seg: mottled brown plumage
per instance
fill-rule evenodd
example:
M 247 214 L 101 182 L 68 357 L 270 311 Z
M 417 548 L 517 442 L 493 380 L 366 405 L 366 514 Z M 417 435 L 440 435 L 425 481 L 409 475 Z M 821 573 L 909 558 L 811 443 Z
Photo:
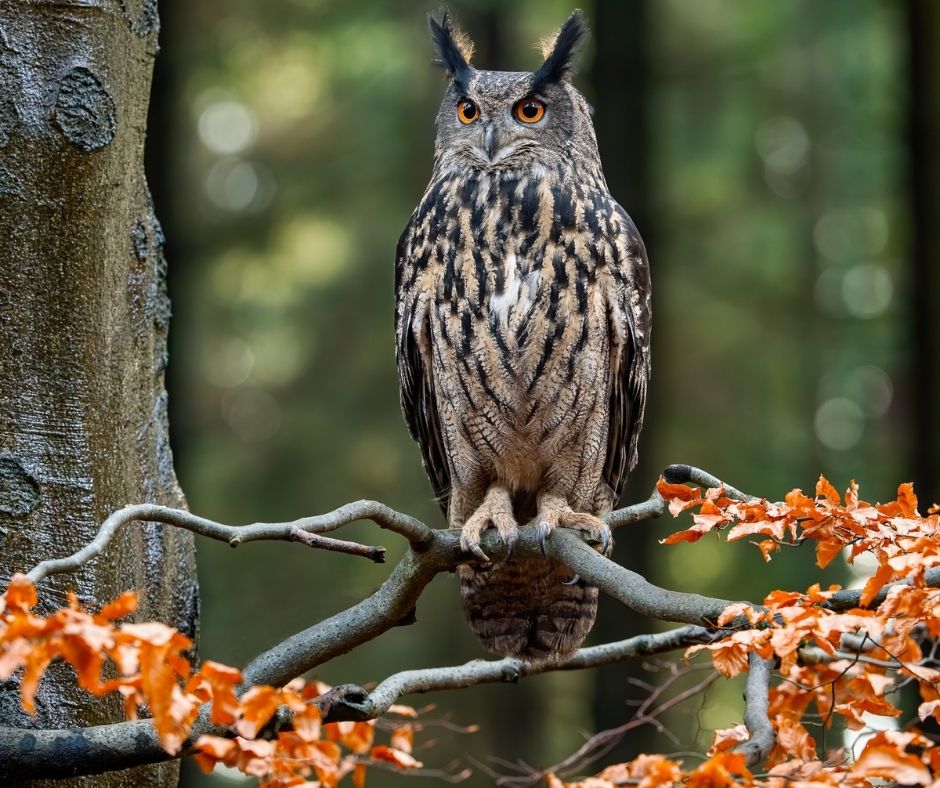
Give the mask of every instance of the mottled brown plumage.
M 572 53 L 585 31 L 577 11 L 560 30 L 542 66 L 532 74 L 473 70 L 449 20 L 431 23 L 439 58 L 451 78 L 438 116 L 434 170 L 428 187 L 399 241 L 396 270 L 396 331 L 402 407 L 413 436 L 421 446 L 425 468 L 451 528 L 460 529 L 464 547 L 480 557 L 479 538 L 491 526 L 511 545 L 518 525 L 535 520 L 547 535 L 556 526 L 577 528 L 601 544 L 610 534 L 598 515 L 611 511 L 635 462 L 649 376 L 650 284 L 643 244 L 630 218 L 608 193 L 586 100 L 570 83 Z M 597 592 L 561 565 L 542 557 L 512 556 L 506 562 L 467 564 L 459 570 L 464 604 L 470 625 L 490 651 L 536 659 L 569 653 L 581 645 L 596 615 Z M 528 122 L 520 107 L 534 98 L 544 107 L 544 118 Z

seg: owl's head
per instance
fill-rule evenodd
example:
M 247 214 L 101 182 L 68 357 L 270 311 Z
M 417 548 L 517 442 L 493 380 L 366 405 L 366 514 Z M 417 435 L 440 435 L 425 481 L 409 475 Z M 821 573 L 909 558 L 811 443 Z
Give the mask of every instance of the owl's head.
M 447 73 L 449 81 L 436 121 L 435 168 L 463 168 L 491 171 L 594 165 L 598 159 L 589 103 L 571 83 L 574 53 L 588 33 L 580 11 L 574 11 L 556 34 L 542 41 L 543 62 L 534 72 L 510 72 L 479 70 L 470 65 L 473 44 L 445 12 L 440 21 L 429 16 L 430 31 L 438 54 L 437 62 Z

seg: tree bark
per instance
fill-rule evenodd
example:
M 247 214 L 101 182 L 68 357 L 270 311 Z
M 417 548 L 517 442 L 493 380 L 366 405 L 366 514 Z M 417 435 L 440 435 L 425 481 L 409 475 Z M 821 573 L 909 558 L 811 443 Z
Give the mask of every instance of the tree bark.
M 101 521 L 113 510 L 140 500 L 180 507 L 184 502 L 174 473 L 167 429 L 167 398 L 163 383 L 169 311 L 160 226 L 155 216 L 143 170 L 143 148 L 151 74 L 157 47 L 157 0 L 1 0 L 0 5 L 0 573 L 3 581 L 45 559 L 67 555 L 92 539 Z M 161 620 L 194 636 L 199 605 L 191 534 L 152 523 L 125 531 L 100 558 L 75 573 L 52 578 L 39 587 L 46 610 L 63 604 L 65 591 L 73 589 L 85 604 L 96 606 L 130 588 L 141 590 L 141 620 Z M 35 719 L 21 712 L 15 681 L 0 686 L 0 724 L 61 729 L 123 720 L 119 702 L 93 699 L 77 687 L 70 669 L 56 664 L 42 682 Z M 70 781 L 73 785 L 116 786 L 175 784 L 177 764 L 160 765 Z

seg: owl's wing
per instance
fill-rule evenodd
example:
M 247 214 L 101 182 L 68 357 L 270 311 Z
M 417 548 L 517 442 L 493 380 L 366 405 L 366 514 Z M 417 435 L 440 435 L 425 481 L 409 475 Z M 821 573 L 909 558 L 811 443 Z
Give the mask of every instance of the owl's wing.
M 614 276 L 609 279 L 607 298 L 609 310 L 612 374 L 610 401 L 610 423 L 604 479 L 614 493 L 614 505 L 620 499 L 629 471 L 636 466 L 638 438 L 644 418 L 648 382 L 650 377 L 651 291 L 649 268 L 644 245 L 631 219 L 619 205 L 612 203 L 613 215 L 610 220 Z
M 411 258 L 411 237 L 413 225 L 410 221 L 399 241 L 396 253 L 396 355 L 400 384 L 400 397 L 401 407 L 412 438 L 419 444 L 426 473 L 431 483 L 434 494 L 446 516 L 451 486 L 449 470 L 438 413 L 431 360 L 431 345 L 429 315 L 430 295 L 421 291 L 417 279 L 408 276 L 416 262 Z

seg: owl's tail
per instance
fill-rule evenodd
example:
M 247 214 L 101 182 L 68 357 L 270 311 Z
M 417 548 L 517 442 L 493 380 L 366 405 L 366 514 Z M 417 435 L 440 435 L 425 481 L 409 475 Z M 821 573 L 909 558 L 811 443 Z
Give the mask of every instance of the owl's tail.
M 564 585 L 573 578 L 571 571 L 561 563 L 539 556 L 521 555 L 483 569 L 463 564 L 459 569 L 463 607 L 471 628 L 486 648 L 498 655 L 534 660 L 566 655 L 578 649 L 593 625 L 597 609 L 598 589 L 579 581 L 572 585 Z

